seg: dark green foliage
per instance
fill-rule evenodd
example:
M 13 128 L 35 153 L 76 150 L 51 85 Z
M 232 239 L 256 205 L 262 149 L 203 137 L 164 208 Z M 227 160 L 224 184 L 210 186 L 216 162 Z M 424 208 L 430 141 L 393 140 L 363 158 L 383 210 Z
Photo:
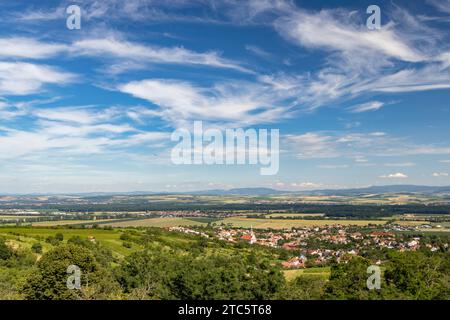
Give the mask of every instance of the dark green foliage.
M 199 300 L 214 299 L 250 299 L 297 299 L 450 299 L 450 254 L 442 250 L 449 239 L 442 236 L 423 238 L 423 243 L 439 244 L 442 248 L 436 251 L 399 252 L 389 249 L 372 249 L 363 251 L 364 257 L 344 257 L 339 264 L 335 258 L 332 263 L 330 279 L 326 279 L 319 275 L 303 273 L 293 280 L 286 282 L 279 266 L 280 261 L 287 259 L 298 252 L 249 244 L 242 242 L 235 244 L 210 238 L 171 232 L 156 228 L 120 230 L 120 243 L 136 251 L 125 258 L 117 253 L 130 251 L 121 249 L 114 255 L 110 249 L 104 247 L 102 240 L 96 241 L 77 236 L 69 238 L 66 245 L 56 236 L 52 237 L 53 248 L 36 261 L 37 257 L 33 252 L 38 252 L 42 247 L 39 242 L 34 243 L 31 250 L 21 244 L 19 237 L 13 241 L 14 246 L 6 245 L 4 240 L 0 240 L 0 298 L 7 299 L 175 299 Z M 382 260 L 381 290 L 369 290 L 366 283 L 368 276 L 367 267 L 378 259 Z M 67 290 L 67 266 L 74 264 L 82 269 L 81 290 Z M 41 235 L 36 241 L 45 240 Z
M 112 251 L 110 249 L 100 245 L 101 244 L 94 243 L 86 239 L 84 239 L 78 236 L 75 236 L 70 238 L 67 242 L 68 244 L 72 244 L 80 246 L 85 248 L 89 250 L 94 256 L 96 260 L 100 264 L 105 267 L 109 267 L 111 263 L 115 261 L 113 257 Z
M 388 265 L 384 275 L 386 283 L 385 298 L 396 299 L 400 298 L 405 299 L 450 299 L 450 258 L 448 253 L 428 255 L 422 252 L 393 252 L 390 256 L 391 263 Z
M 195 299 L 199 300 L 210 299 L 271 299 L 284 283 L 284 279 L 280 271 L 275 268 L 267 261 L 260 259 L 253 261 L 249 261 L 250 257 L 237 253 L 231 256 L 223 254 L 205 255 L 195 256 L 191 254 L 164 250 L 148 250 L 136 253 L 127 258 L 119 273 L 119 281 L 128 293 L 137 298 L 170 299 Z
M 367 268 L 371 265 L 370 261 L 364 258 L 356 256 L 349 259 L 346 263 L 334 264 L 331 269 L 330 281 L 327 283 L 323 297 L 326 299 L 341 299 L 356 300 L 375 299 L 379 298 L 379 290 L 368 290 L 366 281 L 369 275 L 367 272 Z
M 5 260 L 9 259 L 12 255 L 12 250 L 5 244 L 5 240 L 1 238 L 0 239 L 0 260 Z
M 34 243 L 31 248 L 31 250 L 35 253 L 42 253 L 42 244 L 38 242 L 39 243 Z
M 128 248 L 132 248 L 132 244 L 129 242 L 124 242 L 122 243 L 123 247 Z
M 80 246 L 68 244 L 70 245 L 61 245 L 46 253 L 38 263 L 36 272 L 29 276 L 23 290 L 26 299 L 48 300 L 75 299 L 105 298 L 112 292 L 114 285 L 112 279 L 108 276 L 108 272 L 99 265 L 91 253 Z M 75 265 L 79 267 L 81 271 L 81 290 L 71 289 L 67 289 L 67 280 L 69 276 L 66 269 L 71 265 Z
M 318 300 L 322 298 L 324 291 L 326 280 L 319 276 L 315 275 L 303 275 L 298 277 L 286 284 L 285 288 L 279 292 L 276 298 L 284 300 Z

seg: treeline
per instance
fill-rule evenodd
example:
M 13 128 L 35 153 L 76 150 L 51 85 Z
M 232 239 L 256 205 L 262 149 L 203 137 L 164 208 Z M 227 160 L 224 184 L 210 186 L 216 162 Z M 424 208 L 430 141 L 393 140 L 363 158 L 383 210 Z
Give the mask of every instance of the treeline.
M 269 213 L 275 210 L 282 210 L 287 212 L 304 213 L 322 213 L 327 217 L 343 217 L 364 219 L 382 217 L 388 217 L 399 214 L 411 213 L 412 214 L 420 214 L 439 215 L 450 214 L 450 206 L 440 205 L 421 205 L 417 204 L 405 205 L 377 205 L 317 204 L 255 204 L 251 203 L 247 204 L 214 204 L 165 202 L 163 203 L 131 203 L 109 204 L 58 204 L 34 206 L 11 206 L 10 209 L 48 209 L 66 212 L 109 212 L 113 211 L 120 212 L 149 211 L 192 211 L 196 210 L 214 215 L 216 213 L 223 213 L 226 211 L 257 211 L 261 213 Z M 9 209 L 8 205 L 0 208 Z

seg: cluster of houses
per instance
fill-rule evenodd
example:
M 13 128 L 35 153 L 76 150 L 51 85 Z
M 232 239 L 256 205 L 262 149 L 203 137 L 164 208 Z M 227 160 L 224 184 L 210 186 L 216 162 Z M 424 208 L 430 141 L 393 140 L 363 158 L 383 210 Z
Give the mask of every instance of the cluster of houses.
M 306 227 L 288 230 L 260 230 L 254 231 L 253 228 L 245 229 L 240 228 L 219 227 L 215 229 L 215 236 L 220 240 L 232 242 L 244 241 L 252 245 L 257 244 L 292 251 L 295 256 L 282 263 L 283 267 L 287 269 L 305 268 L 308 260 L 308 265 L 323 265 L 332 260 L 339 262 L 351 255 L 359 255 L 361 251 L 369 247 L 393 249 L 401 251 L 415 251 L 422 247 L 434 252 L 440 249 L 437 245 L 428 243 L 422 245 L 420 237 L 408 237 L 388 229 L 380 231 L 374 227 L 374 231 L 360 229 L 354 226 L 328 225 L 320 227 Z M 173 227 L 168 230 L 192 234 L 208 236 L 202 232 L 182 227 Z M 450 249 L 446 243 L 446 248 Z
M 169 227 L 168 230 L 171 231 L 180 232 L 182 233 L 196 235 L 201 236 L 207 238 L 209 238 L 209 234 L 208 236 L 206 233 L 180 226 L 181 227 Z

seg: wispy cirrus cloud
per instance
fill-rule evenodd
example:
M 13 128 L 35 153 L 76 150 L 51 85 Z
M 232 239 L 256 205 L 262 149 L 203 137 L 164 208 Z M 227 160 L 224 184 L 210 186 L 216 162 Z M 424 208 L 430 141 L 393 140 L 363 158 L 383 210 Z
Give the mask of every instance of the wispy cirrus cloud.
M 32 38 L 18 37 L 10 37 L 8 38 L 0 38 L 0 58 L 14 58 L 41 59 L 53 57 L 63 52 L 65 52 L 70 49 L 66 44 L 46 43 Z
M 279 34 L 288 41 L 300 47 L 325 54 L 323 67 L 317 71 L 296 77 L 297 81 L 293 83 L 293 87 L 298 93 L 298 103 L 306 108 L 311 109 L 358 97 L 380 93 L 396 93 L 435 90 L 450 88 L 449 60 L 447 54 L 448 48 L 443 47 L 439 41 L 446 38 L 442 31 L 428 26 L 404 9 L 395 6 L 389 17 L 380 30 L 368 30 L 361 16 L 349 10 L 341 9 L 310 11 L 299 8 L 291 4 L 288 9 L 279 10 L 279 6 L 271 6 L 277 8 L 277 14 L 272 24 Z M 373 104 L 369 101 L 354 109 L 355 112 L 378 108 L 379 104 Z M 279 75 L 273 79 L 273 83 L 283 83 L 294 78 L 290 75 Z
M 93 38 L 87 38 L 75 41 L 71 43 L 48 43 L 44 41 L 32 38 L 20 37 L 10 37 L 6 38 L 0 38 L 0 58 L 13 59 L 48 59 L 63 54 L 73 58 L 81 56 L 86 56 L 104 59 L 108 57 L 117 61 L 111 68 L 113 73 L 119 73 L 131 69 L 144 68 L 150 64 L 175 64 L 203 66 L 214 68 L 232 69 L 240 72 L 251 73 L 252 71 L 237 62 L 224 58 L 216 51 L 200 52 L 193 51 L 180 46 L 176 47 L 170 47 L 156 46 L 131 42 L 113 37 Z
M 386 56 L 404 61 L 417 62 L 425 60 L 426 56 L 406 42 L 395 30 L 392 24 L 384 25 L 382 29 L 375 32 L 368 30 L 364 24 L 354 22 L 349 12 L 336 10 L 323 10 L 317 13 L 306 12 L 303 10 L 298 10 L 290 15 L 279 19 L 275 21 L 275 28 L 284 36 L 289 40 L 305 47 L 323 49 L 331 51 L 336 50 L 344 54 L 356 54 L 369 53 L 373 55 L 377 53 L 381 55 Z
M 16 129 L 5 127 L 0 128 L 0 159 L 12 159 L 23 156 L 38 155 L 43 153 L 52 152 L 54 156 L 59 155 L 78 155 L 87 154 L 91 155 L 100 154 L 114 154 L 114 152 L 123 152 L 132 146 L 140 146 L 145 149 L 169 141 L 170 133 L 162 131 L 144 131 L 137 129 L 131 125 L 123 122 L 118 123 L 114 122 L 117 113 L 108 109 L 100 111 L 87 107 L 66 107 L 58 107 L 60 108 L 32 109 L 27 113 L 35 119 L 33 127 L 28 129 Z
M 439 10 L 445 13 L 450 13 L 450 0 L 427 0 L 426 2 L 430 4 Z
M 377 101 L 373 101 L 365 103 L 356 105 L 349 108 L 348 110 L 353 113 L 358 113 L 370 111 L 375 111 L 380 109 L 385 105 L 383 102 Z
M 289 134 L 284 136 L 284 143 L 290 154 L 300 159 L 326 159 L 337 158 L 364 159 L 368 157 L 390 157 L 420 155 L 441 155 L 450 154 L 450 146 L 430 144 L 426 145 L 416 143 L 404 137 L 393 136 L 382 132 L 357 133 L 339 132 L 309 132 L 295 135 Z M 408 167 L 414 164 L 410 162 L 402 163 L 387 163 L 386 166 L 391 166 Z
M 143 99 L 157 106 L 159 115 L 167 121 L 177 126 L 187 121 L 200 120 L 227 123 L 235 126 L 243 121 L 248 125 L 258 123 L 272 122 L 289 116 L 290 107 L 279 92 L 272 92 L 262 85 L 245 82 L 235 82 L 221 83 L 211 87 L 200 87 L 188 82 L 163 79 L 149 79 L 145 80 L 130 82 L 119 86 L 118 89 L 135 97 Z
M 104 38 L 100 39 L 87 39 L 74 42 L 71 48 L 78 54 L 92 56 L 108 56 L 123 59 L 128 59 L 139 62 L 141 66 L 150 63 L 180 64 L 189 65 L 198 65 L 218 68 L 233 69 L 242 72 L 250 72 L 248 69 L 236 62 L 220 57 L 218 53 L 213 51 L 203 53 L 199 53 L 180 47 L 161 47 L 139 44 L 112 38 Z
M 68 72 L 63 71 L 51 66 L 34 64 L 22 62 L 0 62 L 0 95 L 25 95 L 39 92 L 45 84 L 62 85 L 76 81 L 76 75 Z

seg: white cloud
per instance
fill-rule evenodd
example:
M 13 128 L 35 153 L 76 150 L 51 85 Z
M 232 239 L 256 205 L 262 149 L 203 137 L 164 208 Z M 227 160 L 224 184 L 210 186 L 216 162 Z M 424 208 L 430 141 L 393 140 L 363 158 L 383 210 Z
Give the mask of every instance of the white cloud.
M 440 155 L 450 154 L 450 146 L 429 144 L 418 144 L 405 138 L 401 137 L 392 136 L 382 132 L 359 133 L 355 132 L 350 133 L 334 131 L 326 132 L 317 131 L 294 135 L 290 134 L 283 137 L 284 146 L 288 149 L 290 154 L 294 155 L 300 159 L 336 158 L 363 159 L 374 156 L 379 157 L 407 156 L 416 155 Z M 403 163 L 387 163 L 386 166 L 394 167 L 395 166 L 413 166 L 411 162 Z
M 60 107 L 48 108 L 34 109 L 32 112 L 33 115 L 39 118 L 54 121 L 69 122 L 73 124 L 90 124 L 106 120 L 110 120 L 116 116 L 120 113 L 118 109 L 114 108 L 110 108 L 97 110 L 92 106 L 81 106 L 77 107 Z
M 104 38 L 89 38 L 76 41 L 70 44 L 54 43 L 48 43 L 31 38 L 17 37 L 0 38 L 0 57 L 19 59 L 44 59 L 56 56 L 60 54 L 68 54 L 73 57 L 83 55 L 105 59 L 105 56 L 118 60 L 119 61 L 110 65 L 110 72 L 115 74 L 130 70 L 143 68 L 152 63 L 171 64 L 197 65 L 217 68 L 232 69 L 242 72 L 252 72 L 238 63 L 221 57 L 219 53 L 212 51 L 201 53 L 196 52 L 180 47 L 160 47 L 135 43 L 109 36 Z
M 289 41 L 302 47 L 326 52 L 324 65 L 320 70 L 298 78 L 293 88 L 297 91 L 299 105 L 311 110 L 335 102 L 340 102 L 377 92 L 390 92 L 394 93 L 443 89 L 450 88 L 449 56 L 442 49 L 439 40 L 443 40 L 445 36 L 439 29 L 434 29 L 418 22 L 416 17 L 410 14 L 405 10 L 398 8 L 389 16 L 390 22 L 384 24 L 380 30 L 369 30 L 359 16 L 343 9 L 325 10 L 314 12 L 301 9 L 291 5 L 288 10 L 282 10 L 278 12 L 273 24 L 276 30 Z M 378 100 L 356 106 L 349 111 L 360 112 L 379 109 L 384 106 Z M 283 82 L 287 76 L 279 76 L 277 82 Z M 403 62 L 409 62 L 407 68 Z
M 349 108 L 349 111 L 355 113 L 359 113 L 369 111 L 373 111 L 381 109 L 384 105 L 384 103 L 379 101 L 373 101 L 369 102 L 357 105 L 354 106 Z
M 450 0 L 427 0 L 427 2 L 434 6 L 439 10 L 445 13 L 450 13 Z
M 432 173 L 432 176 L 435 177 L 445 177 L 449 176 L 449 174 L 445 172 L 436 172 Z
M 178 126 L 185 125 L 185 121 L 198 120 L 222 122 L 230 124 L 246 123 L 247 125 L 251 124 L 276 121 L 289 116 L 289 108 L 282 101 L 277 92 L 272 92 L 262 85 L 245 82 L 232 82 L 217 84 L 212 87 L 198 87 L 188 82 L 158 79 L 147 79 L 149 80 L 135 81 L 117 87 L 120 91 L 130 94 L 138 98 L 144 99 L 158 106 L 160 115 L 166 120 Z
M 382 29 L 375 32 L 371 31 L 363 24 L 352 22 L 347 12 L 331 11 L 323 10 L 317 13 L 309 13 L 304 10 L 298 10 L 290 16 L 281 18 L 275 22 L 276 29 L 284 36 L 290 40 L 302 46 L 313 48 L 320 48 L 330 50 L 336 50 L 347 53 L 366 52 L 374 52 L 404 61 L 413 62 L 423 61 L 425 56 L 407 43 L 394 29 L 393 24 L 384 25 Z
M 305 189 L 313 189 L 317 188 L 322 187 L 322 184 L 318 183 L 310 182 L 301 182 L 299 183 L 291 183 L 290 186 L 294 188 Z
M 50 66 L 19 62 L 0 62 L 0 94 L 7 95 L 24 95 L 39 92 L 44 84 L 56 84 L 61 85 L 73 82 L 76 78 L 74 74 L 64 72 Z
M 26 113 L 33 121 L 33 125 L 25 129 L 14 129 L 6 127 L 1 127 L 0 134 L 0 159 L 15 159 L 26 156 L 44 155 L 51 151 L 53 157 L 60 155 L 66 156 L 88 154 L 107 155 L 117 153 L 115 156 L 126 153 L 130 158 L 134 150 L 128 154 L 129 148 L 140 145 L 140 152 L 147 152 L 148 148 L 152 148 L 154 153 L 158 150 L 167 148 L 167 144 L 170 139 L 170 132 L 156 131 L 142 131 L 120 120 L 127 119 L 125 110 L 113 107 L 104 109 L 88 106 L 75 107 L 39 108 L 35 107 L 26 109 Z
M 340 154 L 333 137 L 328 135 L 324 135 L 317 133 L 309 132 L 311 133 L 307 133 L 299 135 L 288 135 L 286 138 L 288 143 L 292 145 L 291 148 L 296 151 L 297 157 L 301 159 L 310 158 L 329 158 L 338 157 Z
M 11 37 L 9 38 L 0 38 L 0 57 L 13 58 L 19 58 L 42 59 L 52 57 L 60 53 L 67 51 L 68 49 L 67 45 L 60 44 L 44 43 L 31 38 L 25 38 L 17 37 L 15 38 Z
M 220 57 L 218 53 L 213 51 L 204 53 L 199 53 L 180 47 L 172 47 L 172 48 L 152 46 L 129 42 L 112 38 L 104 38 L 100 39 L 88 39 L 77 41 L 72 44 L 72 50 L 77 54 L 100 57 L 109 56 L 124 59 L 130 59 L 139 63 L 141 67 L 146 64 L 151 63 L 179 64 L 190 65 L 199 65 L 220 68 L 234 69 L 243 72 L 249 72 L 249 70 L 233 61 Z M 123 61 L 120 62 L 123 68 Z
M 398 179 L 404 179 L 409 177 L 406 174 L 398 172 L 399 173 L 394 173 L 385 175 L 381 175 L 380 178 Z
M 42 21 L 46 21 L 58 19 L 63 19 L 65 15 L 65 7 L 59 7 L 52 10 L 39 10 L 35 8 L 32 10 L 18 13 L 16 17 L 17 20 L 25 22 Z
M 254 54 L 255 55 L 265 59 L 272 59 L 273 57 L 273 55 L 272 54 L 257 46 L 253 45 L 246 45 L 245 48 L 248 51 Z

